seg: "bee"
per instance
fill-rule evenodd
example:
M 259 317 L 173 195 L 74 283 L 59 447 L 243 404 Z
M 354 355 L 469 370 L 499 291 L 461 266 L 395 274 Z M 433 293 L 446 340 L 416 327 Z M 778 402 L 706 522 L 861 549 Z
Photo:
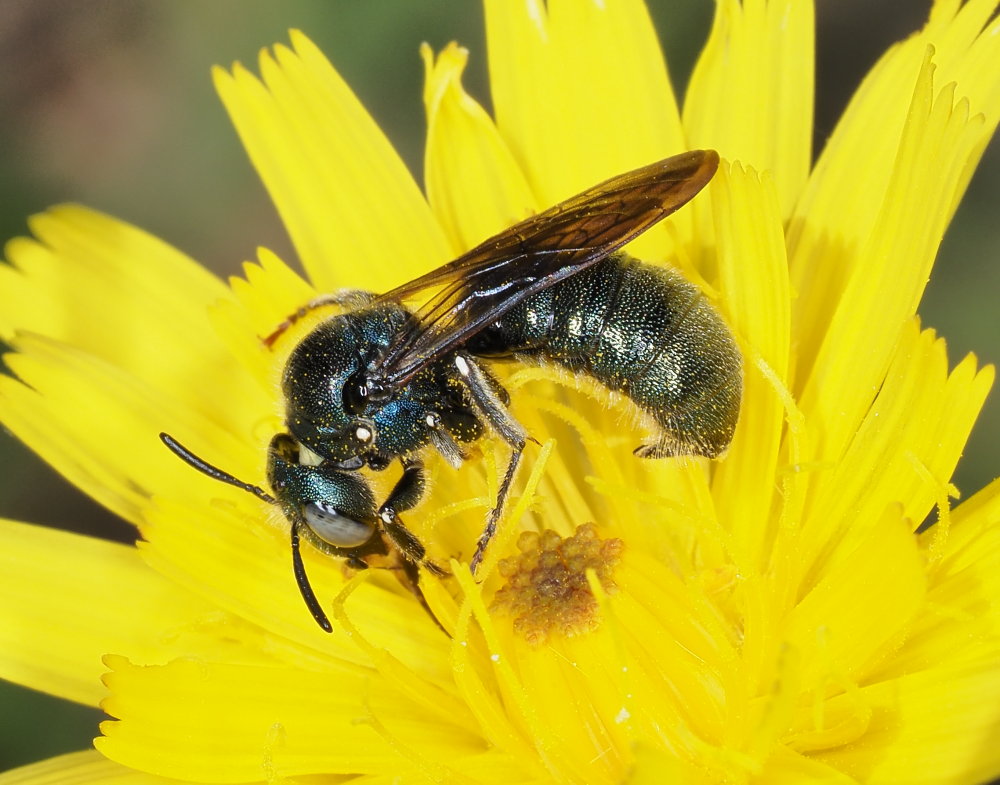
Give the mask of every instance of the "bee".
M 287 434 L 275 434 L 268 448 L 267 478 L 275 497 L 256 485 L 244 482 L 201 459 L 168 434 L 160 433 L 160 439 L 169 449 L 188 464 L 210 477 L 245 490 L 265 502 L 279 507 L 290 525 L 293 574 L 307 608 L 324 632 L 332 632 L 332 626 L 308 580 L 300 551 L 300 539 L 303 535 L 319 550 L 333 556 L 344 558 L 352 569 L 379 567 L 396 570 L 402 583 L 414 593 L 432 618 L 437 621 L 419 589 L 418 564 L 437 576 L 446 575 L 445 570 L 424 557 L 423 545 L 388 510 L 405 509 L 417 502 L 423 491 L 421 474 L 411 469 L 406 470 L 379 514 L 371 489 L 357 469 L 362 465 L 360 461 L 310 464 L 297 443 Z
M 164 435 L 166 445 L 195 468 L 280 506 L 292 527 L 293 566 L 301 593 L 320 626 L 330 628 L 306 579 L 298 549 L 299 531 L 355 567 L 370 566 L 372 555 L 397 550 L 415 589 L 418 564 L 439 575 L 444 571 L 426 558 L 424 547 L 398 517 L 423 497 L 425 481 L 421 454 L 432 448 L 457 469 L 467 458 L 464 447 L 491 431 L 511 448 L 510 458 L 470 564 L 474 572 L 494 534 L 530 435 L 508 410 L 509 395 L 490 368 L 491 361 L 549 362 L 625 395 L 661 429 L 657 439 L 634 450 L 642 458 L 695 455 L 717 458 L 730 444 L 738 418 L 742 391 L 742 358 L 724 321 L 702 292 L 674 270 L 641 262 L 619 249 L 692 199 L 713 177 L 719 160 L 716 152 L 702 149 L 671 157 L 610 179 L 505 230 L 447 264 L 383 294 L 349 291 L 319 298 L 301 308 L 264 341 L 270 346 L 297 319 L 316 309 L 337 304 L 343 310 L 319 323 L 290 353 L 282 378 L 288 432 L 275 436 L 268 451 L 268 479 L 275 496 L 233 478 L 201 460 Z M 404 473 L 378 507 L 360 469 L 382 470 L 399 460 Z M 433 290 L 420 308 L 410 309 L 404 302 Z

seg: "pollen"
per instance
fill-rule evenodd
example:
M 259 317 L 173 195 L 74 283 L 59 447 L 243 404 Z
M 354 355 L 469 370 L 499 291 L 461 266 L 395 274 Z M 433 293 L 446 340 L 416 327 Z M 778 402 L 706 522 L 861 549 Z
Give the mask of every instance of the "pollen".
M 506 581 L 494 598 L 490 611 L 514 616 L 513 628 L 532 646 L 542 645 L 553 636 L 572 637 L 595 630 L 600 622 L 598 603 L 588 584 L 587 571 L 592 570 L 606 593 L 613 594 L 617 588 L 612 578 L 613 571 L 619 560 L 625 543 L 619 539 L 600 539 L 595 524 L 586 524 L 578 527 L 574 536 L 564 538 L 554 531 L 521 533 L 517 543 L 520 554 L 499 561 L 498 570 Z

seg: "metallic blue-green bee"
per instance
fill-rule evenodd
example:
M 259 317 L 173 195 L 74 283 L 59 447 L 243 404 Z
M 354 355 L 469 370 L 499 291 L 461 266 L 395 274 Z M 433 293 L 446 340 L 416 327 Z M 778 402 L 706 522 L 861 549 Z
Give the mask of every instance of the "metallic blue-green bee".
M 495 530 L 529 435 L 508 409 L 509 397 L 486 363 L 495 361 L 550 362 L 591 378 L 629 398 L 661 428 L 658 439 L 635 450 L 640 457 L 691 455 L 716 457 L 728 447 L 738 419 L 742 386 L 741 357 L 726 325 L 698 288 L 670 269 L 642 263 L 619 249 L 691 199 L 709 182 L 719 163 L 715 151 L 693 151 L 620 175 L 505 230 L 450 263 L 382 295 L 348 291 L 309 303 L 265 341 L 271 345 L 297 317 L 317 308 L 338 305 L 342 311 L 318 324 L 292 351 L 283 374 L 287 434 L 278 435 L 269 452 L 269 483 L 293 530 L 293 551 L 298 547 L 297 531 L 306 529 L 356 566 L 370 563 L 370 553 L 397 548 L 416 585 L 417 565 L 441 573 L 397 515 L 418 502 L 425 488 L 420 454 L 434 448 L 455 468 L 466 460 L 465 445 L 492 431 L 512 448 L 497 499 L 470 562 L 476 569 Z M 399 459 L 404 473 L 386 501 L 377 507 L 359 469 L 383 470 Z M 330 627 L 307 583 L 297 550 L 294 556 L 299 587 L 321 627 Z M 171 448 L 197 469 L 253 490 L 183 450 Z M 436 292 L 415 310 L 404 303 L 429 289 Z M 337 526 L 325 526 L 320 507 L 336 518 Z

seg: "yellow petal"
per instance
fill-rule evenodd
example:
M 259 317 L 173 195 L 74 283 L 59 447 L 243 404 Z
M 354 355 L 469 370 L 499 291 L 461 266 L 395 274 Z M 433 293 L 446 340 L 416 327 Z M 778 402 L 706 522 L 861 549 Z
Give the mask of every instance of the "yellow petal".
M 848 553 L 844 553 L 796 607 L 788 619 L 788 640 L 800 650 L 802 663 L 801 678 L 807 689 L 823 690 L 827 681 L 859 680 L 871 669 L 895 651 L 912 619 L 924 605 L 926 584 L 923 561 L 915 540 L 896 508 L 890 509 L 872 525 L 864 540 Z
M 930 62 L 926 62 L 913 98 L 912 111 L 905 126 L 893 172 L 872 233 L 856 250 L 842 248 L 841 253 L 854 262 L 851 276 L 828 323 L 803 338 L 802 353 L 810 357 L 809 337 L 825 333 L 799 403 L 807 419 L 824 423 L 821 437 L 813 447 L 816 455 L 834 459 L 840 456 L 870 405 L 884 375 L 902 327 L 915 312 L 951 211 L 955 195 L 970 163 L 978 159 L 985 139 L 982 116 L 969 118 L 967 101 L 954 102 L 953 91 L 946 87 L 934 96 Z M 820 280 L 808 281 L 808 300 L 814 301 Z M 827 312 L 802 317 L 814 326 Z M 836 298 L 836 291 L 823 291 L 823 297 Z
M 0 375 L 0 418 L 11 431 L 79 488 L 116 513 L 137 524 L 152 492 L 182 497 L 189 492 L 191 470 L 161 444 L 157 434 L 167 431 L 199 452 L 209 443 L 235 454 L 250 454 L 222 423 L 212 422 L 181 402 L 93 356 L 69 346 L 34 336 L 23 336 L 14 342 L 19 352 L 5 359 L 20 381 Z M 263 405 L 251 395 L 253 388 L 241 392 L 260 409 Z M 237 464 L 231 471 L 249 474 L 247 464 Z M 215 392 L 224 397 L 228 392 L 224 385 Z M 216 401 L 215 412 L 225 411 Z
M 234 277 L 230 279 L 233 297 L 215 304 L 210 313 L 215 329 L 242 366 L 253 375 L 269 398 L 275 394 L 288 355 L 304 332 L 329 315 L 329 309 L 319 309 L 298 319 L 298 310 L 318 296 L 316 290 L 272 252 L 262 248 L 258 250 L 259 263 L 244 263 L 244 278 Z M 267 339 L 280 330 L 284 330 L 273 345 L 268 345 Z M 285 327 L 290 319 L 296 319 L 295 324 Z
M 485 3 L 491 87 L 498 127 L 526 173 L 533 190 L 547 206 L 612 176 L 685 149 L 678 113 L 666 69 L 646 7 L 638 0 L 548 2 L 547 7 L 539 0 L 491 0 Z M 627 135 L 628 144 L 622 144 L 623 133 Z
M 93 750 L 89 750 L 61 755 L 44 761 L 5 772 L 0 775 L 0 785 L 181 785 L 178 781 L 123 767 L 109 760 Z M 191 781 L 188 785 L 199 785 Z
M 303 34 L 292 31 L 293 51 L 278 45 L 273 56 L 265 51 L 260 54 L 261 81 L 237 63 L 231 74 L 220 69 L 214 71 L 215 84 L 250 157 L 268 189 L 313 283 L 322 291 L 345 287 L 369 287 L 381 292 L 449 259 L 448 246 L 416 184 L 386 138 L 321 52 Z
M 482 751 L 482 743 L 466 715 L 440 716 L 428 723 L 427 710 L 380 680 L 374 673 L 354 665 L 328 663 L 322 671 L 194 660 L 176 660 L 165 666 L 139 668 L 121 657 L 108 657 L 105 662 L 113 671 L 104 677 L 112 695 L 103 703 L 106 711 L 120 720 L 103 723 L 104 736 L 94 742 L 103 754 L 124 765 L 165 776 L 231 783 L 273 779 L 311 773 L 395 773 L 398 777 L 435 769 L 443 773 L 453 760 Z
M 875 519 L 889 503 L 899 503 L 914 528 L 921 523 L 934 505 L 947 500 L 947 486 L 965 442 L 992 383 L 993 371 L 988 368 L 976 373 L 974 359 L 968 358 L 949 375 L 944 343 L 929 330 L 920 332 L 915 320 L 907 326 L 880 391 L 853 438 L 843 460 L 830 470 L 817 472 L 803 523 L 807 552 L 800 555 L 802 568 L 813 564 L 812 550 L 827 554 L 844 541 L 864 534 L 861 522 Z
M 943 547 L 940 561 L 936 568 L 944 573 L 960 571 L 990 551 L 988 547 L 984 549 L 984 538 L 990 538 L 1000 533 L 1000 528 L 994 526 L 1000 518 L 1000 477 L 959 506 L 955 511 L 953 524 Z
M 333 660 L 368 663 L 371 658 L 339 624 L 332 635 L 322 631 L 309 613 L 298 591 L 291 566 L 289 524 L 278 512 L 239 490 L 205 478 L 192 480 L 218 501 L 195 504 L 164 499 L 148 512 L 142 532 L 147 542 L 142 545 L 143 558 L 158 572 L 208 599 L 211 603 L 278 635 L 279 640 L 271 645 L 288 660 L 302 657 L 296 652 L 314 650 Z M 409 667 L 431 680 L 441 680 L 448 671 L 441 639 L 445 636 L 409 593 L 385 570 L 374 570 L 368 581 L 350 596 L 344 611 L 373 645 L 398 653 Z M 332 618 L 337 614 L 336 599 L 345 582 L 343 562 L 304 544 L 302 549 L 307 575 L 321 604 Z M 280 640 L 297 642 L 294 650 Z
M 991 647 L 968 650 L 961 646 L 954 647 L 952 656 L 935 667 L 861 688 L 858 697 L 870 707 L 873 722 L 864 736 L 851 745 L 815 754 L 819 759 L 868 783 L 878 785 L 962 783 L 988 782 L 1000 768 L 1000 747 L 996 743 L 996 708 L 1000 703 L 1000 674 L 996 666 L 1000 653 L 995 637 Z
M 684 103 L 684 128 L 691 146 L 716 148 L 722 157 L 772 174 L 782 220 L 789 215 L 807 179 L 811 162 L 812 120 L 813 115 L 814 13 L 812 0 L 718 0 L 711 34 L 692 74 Z
M 444 49 L 435 62 L 431 49 L 425 44 L 421 51 L 425 63 L 426 79 L 424 99 L 428 120 L 425 172 L 428 198 L 435 214 L 449 236 L 456 256 L 490 236 L 537 211 L 537 205 L 517 164 L 486 112 L 463 90 L 460 79 L 468 57 L 468 52 L 453 43 Z
M 676 756 L 651 745 L 638 744 L 635 751 L 635 759 L 625 780 L 622 785 L 661 785 L 665 782 L 685 783 L 685 785 L 710 785 L 717 781 L 711 773 L 698 766 L 691 764 Z
M 935 61 L 938 65 L 937 77 L 940 84 L 958 83 L 958 95 L 968 98 L 973 113 L 983 113 L 987 128 L 995 129 L 1000 117 L 1000 83 L 996 60 L 1000 45 L 996 40 L 1000 27 L 1000 19 L 994 18 L 998 5 L 997 0 L 974 0 L 961 4 L 952 3 L 947 0 L 935 0 L 927 25 L 922 34 L 935 49 Z
M 785 747 L 777 747 L 753 781 L 762 785 L 857 785 L 858 780 L 809 756 L 799 754 Z
M 99 679 L 105 670 L 100 659 L 109 651 L 126 652 L 139 662 L 156 663 L 184 654 L 238 657 L 246 662 L 265 658 L 263 653 L 242 644 L 251 639 L 240 634 L 232 618 L 145 566 L 135 548 L 61 531 L 1 520 L 0 591 L 3 597 L 0 614 L 0 669 L 5 679 L 70 700 L 94 706 L 107 694 Z M 220 628 L 230 631 L 223 637 Z
M 913 213 L 905 230 L 919 237 L 943 230 L 964 192 L 966 184 L 1000 118 L 1000 36 L 996 35 L 1000 20 L 995 20 L 983 30 L 996 4 L 995 0 L 978 0 L 967 4 L 939 2 L 923 31 L 892 47 L 868 74 L 842 116 L 813 171 L 807 187 L 789 223 L 789 248 L 793 287 L 800 295 L 795 304 L 795 321 L 804 360 L 814 357 L 849 283 L 860 274 L 874 290 L 878 262 L 861 249 L 889 231 L 885 213 L 893 207 Z M 911 299 L 922 290 L 937 241 L 932 239 L 929 258 L 927 249 L 894 249 L 906 278 L 897 282 L 895 272 L 885 292 L 902 289 L 901 295 Z M 922 131 L 935 123 L 927 116 L 933 99 L 938 122 L 950 113 L 952 103 L 971 118 L 983 113 L 963 134 Z M 929 50 L 938 69 L 933 82 L 945 89 L 933 88 L 927 59 Z M 947 85 L 957 81 L 956 102 L 951 100 Z M 914 137 L 924 133 L 917 150 L 913 150 Z
M 741 414 L 728 456 L 718 464 L 712 487 L 719 518 L 732 534 L 737 559 L 742 569 L 763 569 L 762 559 L 774 532 L 764 530 L 779 481 L 775 475 L 785 416 L 783 401 L 768 374 L 773 374 L 782 385 L 787 383 L 790 348 L 790 315 L 789 288 L 781 218 L 773 182 L 768 175 L 761 177 L 736 165 L 722 167 L 711 185 L 719 256 L 719 271 L 727 315 L 744 355 L 744 387 Z
M 113 365 L 125 369 L 155 389 L 164 390 L 202 414 L 236 425 L 250 418 L 253 401 L 235 397 L 227 407 L 217 407 L 222 384 L 229 381 L 238 390 L 246 378 L 216 336 L 206 315 L 206 307 L 228 294 L 220 281 L 187 257 L 161 241 L 125 223 L 82 207 L 61 206 L 31 219 L 30 226 L 38 239 L 17 238 L 5 248 L 12 266 L 0 265 L 0 334 L 10 342 L 16 330 L 35 332 L 77 346 Z
M 986 646 L 997 640 L 1000 627 L 1000 606 L 994 601 L 1000 591 L 1000 482 L 996 481 L 953 511 L 947 531 L 942 532 L 942 520 L 921 534 L 924 545 L 935 560 L 929 571 L 928 609 L 896 657 L 882 669 L 882 679 L 933 668 L 954 654 L 957 641 L 961 641 L 961 649 Z

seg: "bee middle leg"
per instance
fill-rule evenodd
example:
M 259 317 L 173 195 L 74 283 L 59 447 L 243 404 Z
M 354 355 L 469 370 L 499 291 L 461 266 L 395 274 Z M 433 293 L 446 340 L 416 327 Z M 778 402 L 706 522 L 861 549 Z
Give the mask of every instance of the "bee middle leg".
M 422 463 L 417 460 L 403 460 L 404 472 L 377 513 L 383 525 L 384 537 L 389 539 L 402 558 L 398 559 L 397 576 L 402 584 L 413 593 L 429 616 L 442 631 L 450 637 L 449 633 L 428 603 L 420 584 L 420 565 L 437 577 L 448 575 L 447 571 L 435 563 L 425 558 L 425 548 L 416 535 L 409 531 L 398 517 L 398 512 L 409 509 L 416 505 L 423 496 L 426 484 Z
M 407 561 L 421 565 L 434 575 L 442 576 L 447 574 L 446 570 L 426 558 L 426 550 L 419 538 L 408 529 L 399 518 L 398 514 L 415 506 L 425 494 L 426 478 L 422 462 L 418 460 L 402 460 L 404 471 L 377 513 L 385 533 Z

